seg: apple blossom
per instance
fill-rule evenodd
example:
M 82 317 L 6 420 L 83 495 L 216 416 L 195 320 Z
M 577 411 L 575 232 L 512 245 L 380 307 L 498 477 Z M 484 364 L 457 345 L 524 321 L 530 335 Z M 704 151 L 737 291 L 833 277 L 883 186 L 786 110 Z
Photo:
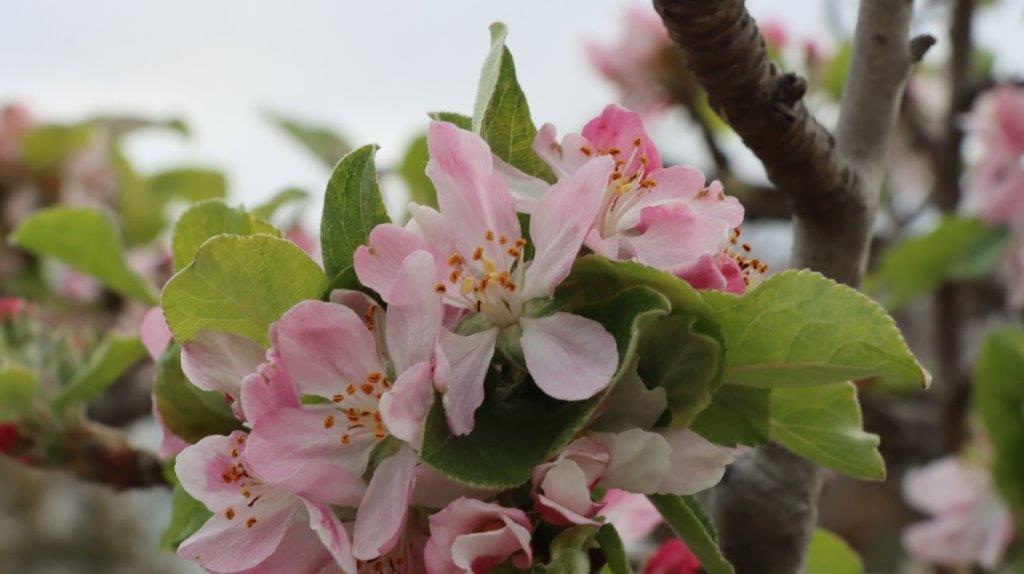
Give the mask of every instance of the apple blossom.
M 670 539 L 661 544 L 642 570 L 642 574 L 698 574 L 701 570 L 701 563 L 681 539 Z
M 519 509 L 502 507 L 496 504 L 468 498 L 459 498 L 429 518 L 431 536 L 425 549 L 425 563 L 428 574 L 475 574 L 484 572 L 508 560 L 515 567 L 525 569 L 531 567 L 533 556 L 530 544 L 532 527 L 526 515 Z
M 980 140 L 984 153 L 969 174 L 966 203 L 968 210 L 978 213 L 991 224 L 1018 226 L 1024 225 L 1024 89 L 1015 87 L 999 87 L 988 92 L 980 98 L 967 123 L 970 133 Z
M 439 342 L 442 351 L 435 375 L 435 384 L 441 392 L 449 426 L 456 435 L 472 431 L 475 411 L 483 403 L 485 378 L 500 335 L 520 346 L 525 366 L 541 391 L 560 400 L 580 400 L 592 397 L 608 386 L 619 361 L 614 339 L 598 322 L 565 312 L 539 315 L 534 300 L 547 300 L 567 276 L 599 207 L 599 199 L 614 165 L 609 157 L 584 164 L 576 173 L 557 182 L 534 207 L 529 231 L 536 250 L 532 261 L 525 261 L 527 241 L 523 238 L 512 195 L 496 171 L 490 148 L 479 136 L 445 122 L 433 122 L 426 135 L 430 156 L 426 171 L 437 189 L 440 211 L 412 205 L 412 229 L 380 224 L 369 235 L 369 245 L 358 248 L 353 262 L 359 280 L 393 304 L 396 289 L 395 270 L 408 252 L 419 249 L 431 251 L 437 264 L 436 287 L 446 305 L 478 319 L 476 332 L 464 335 L 442 330 Z
M 909 471 L 903 481 L 904 497 L 910 505 L 932 516 L 930 520 L 909 526 L 904 532 L 903 543 L 908 553 L 922 562 L 952 567 L 970 567 L 976 563 L 988 569 L 998 565 L 1013 535 L 1013 520 L 1008 508 L 996 492 L 987 468 L 954 455 L 939 459 L 922 468 Z

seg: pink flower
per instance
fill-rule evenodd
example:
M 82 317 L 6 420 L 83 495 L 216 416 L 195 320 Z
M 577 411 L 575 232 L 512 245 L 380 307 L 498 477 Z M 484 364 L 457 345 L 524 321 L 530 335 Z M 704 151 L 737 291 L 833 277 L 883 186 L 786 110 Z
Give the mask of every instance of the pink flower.
M 969 176 L 966 203 L 968 210 L 975 212 L 992 224 L 1024 225 L 1024 89 L 1013 87 L 999 87 L 988 92 L 980 98 L 968 121 L 969 131 L 979 139 L 984 149 L 982 158 L 973 168 Z
M 922 562 L 952 567 L 969 567 L 977 563 L 988 569 L 997 566 L 1013 536 L 1013 522 L 1009 510 L 996 493 L 987 467 L 974 465 L 956 456 L 948 456 L 937 460 L 922 468 L 908 472 L 903 483 L 904 497 L 910 505 L 932 516 L 930 520 L 909 526 L 904 532 L 903 543 L 908 553 Z
M 534 207 L 529 232 L 536 249 L 532 262 L 525 261 L 525 248 L 513 197 L 497 172 L 490 149 L 479 136 L 448 123 L 433 122 L 427 135 L 430 158 L 426 170 L 437 188 L 440 211 L 416 205 L 409 206 L 413 217 L 408 230 L 392 225 L 380 225 L 371 232 L 368 246 L 359 247 L 355 255 L 355 269 L 360 281 L 393 305 L 398 283 L 395 278 L 399 264 L 411 250 L 430 250 L 437 264 L 436 286 L 449 310 L 477 320 L 478 331 L 464 336 L 443 329 L 434 383 L 442 395 L 448 423 L 455 434 L 467 434 L 472 430 L 474 413 L 484 399 L 484 381 L 500 334 L 521 348 L 522 359 L 538 387 L 553 398 L 572 401 L 590 398 L 608 386 L 619 360 L 614 339 L 598 322 L 564 312 L 539 316 L 532 300 L 547 300 L 569 272 L 598 208 L 613 162 L 609 157 L 586 163 L 577 172 L 554 185 Z
M 787 45 L 789 37 L 788 31 L 785 25 L 781 20 L 775 19 L 765 19 L 757 24 L 766 42 L 769 49 L 777 52 L 783 49 Z
M 18 160 L 21 138 L 32 129 L 34 122 L 27 108 L 17 103 L 0 107 L 0 175 L 3 171 L 4 164 L 12 163 Z
M 275 573 L 286 565 L 289 572 L 316 574 L 328 566 L 340 566 L 344 572 L 355 573 L 356 567 L 351 551 L 348 535 L 331 509 L 301 498 L 265 482 L 252 469 L 246 458 L 247 438 L 244 432 L 236 432 L 228 436 L 209 436 L 178 454 L 175 470 L 181 485 L 190 495 L 204 504 L 214 514 L 200 529 L 178 547 L 178 556 L 195 561 L 213 573 Z
M 554 126 L 546 123 L 537 134 L 533 149 L 563 178 L 572 175 L 592 156 L 612 156 L 615 160 L 615 168 L 601 197 L 599 210 L 585 241 L 587 248 L 612 259 L 637 261 L 694 280 L 695 286 L 743 292 L 745 273 L 728 252 L 730 242 L 743 219 L 743 207 L 735 198 L 725 195 L 722 185 L 716 181 L 706 186 L 704 175 L 696 168 L 685 166 L 662 167 L 660 155 L 645 131 L 640 115 L 613 104 L 584 126 L 581 134 L 569 134 L 558 143 Z M 536 195 L 540 186 L 517 177 L 521 195 Z M 532 200 L 527 198 L 520 203 L 525 210 L 532 210 Z
M 141 341 L 147 350 L 152 360 L 157 361 L 163 353 L 172 340 L 173 336 L 167 323 L 160 307 L 153 307 L 147 311 L 139 327 Z
M 609 450 L 601 444 L 585 437 L 576 440 L 559 453 L 553 461 L 542 464 L 535 468 L 532 475 L 536 508 L 546 521 L 558 525 L 585 524 L 599 524 L 594 518 L 602 508 L 603 504 L 592 501 L 591 491 L 602 477 L 610 460 Z
M 619 39 L 612 45 L 588 43 L 586 47 L 591 64 L 619 89 L 623 104 L 646 113 L 661 111 L 669 103 L 670 96 L 665 87 L 665 79 L 677 72 L 678 59 L 672 57 L 675 48 L 658 14 L 648 6 L 631 5 L 625 10 Z
M 662 544 L 644 567 L 642 571 L 643 574 L 698 574 L 701 570 L 701 565 L 699 561 L 681 539 L 670 539 Z
M 27 302 L 23 299 L 15 297 L 0 297 L 0 321 L 10 318 L 14 318 L 22 314 L 28 307 Z
M 480 574 L 508 560 L 517 568 L 526 569 L 532 564 L 531 525 L 525 514 L 521 510 L 508 508 L 474 499 L 459 498 L 429 518 L 431 536 L 425 549 L 425 563 L 428 574 Z
M 663 522 L 662 516 L 645 495 L 637 494 L 618 489 L 609 489 L 602 500 L 604 505 L 599 514 L 615 527 L 623 541 L 627 544 L 641 540 L 650 534 L 657 526 Z

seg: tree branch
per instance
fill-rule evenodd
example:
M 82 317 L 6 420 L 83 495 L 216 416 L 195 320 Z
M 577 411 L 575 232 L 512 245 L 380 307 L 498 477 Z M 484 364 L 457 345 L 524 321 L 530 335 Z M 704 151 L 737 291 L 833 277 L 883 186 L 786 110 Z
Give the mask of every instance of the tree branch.
M 708 93 L 711 105 L 723 116 L 764 164 L 770 180 L 791 199 L 795 213 L 794 261 L 847 284 L 857 286 L 866 267 L 871 231 L 880 191 L 888 145 L 911 63 L 923 56 L 928 40 L 909 41 L 911 0 L 861 0 L 853 57 L 836 139 L 810 115 L 802 101 L 807 83 L 797 75 L 783 72 L 768 58 L 763 39 L 741 0 L 653 0 L 672 38 L 684 51 L 689 66 Z M 773 443 L 738 460 L 726 481 L 715 491 L 713 512 L 720 529 L 723 549 L 739 572 L 788 573 L 799 572 L 816 518 L 815 502 L 823 480 L 818 467 Z

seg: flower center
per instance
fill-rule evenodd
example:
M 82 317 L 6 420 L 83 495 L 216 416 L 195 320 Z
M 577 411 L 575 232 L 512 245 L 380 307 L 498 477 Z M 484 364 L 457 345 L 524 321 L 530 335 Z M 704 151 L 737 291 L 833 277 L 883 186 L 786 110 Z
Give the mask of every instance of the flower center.
M 468 258 L 459 252 L 452 253 L 448 260 L 450 270 L 447 283 L 439 282 L 435 290 L 444 294 L 446 303 L 483 314 L 489 321 L 498 326 L 506 326 L 516 322 L 522 312 L 523 302 L 518 292 L 525 275 L 524 249 L 528 242 L 521 238 L 511 239 L 505 236 L 497 236 L 493 231 L 487 230 L 483 242 L 475 248 Z
M 620 159 L 621 151 L 614 146 L 606 150 L 600 147 L 597 151 L 597 155 L 612 155 L 615 159 L 615 167 L 609 179 L 602 201 L 595 226 L 602 237 L 606 238 L 621 231 L 620 224 L 623 217 L 639 202 L 642 197 L 658 185 L 655 181 L 643 175 L 649 162 L 646 154 L 642 151 L 642 138 L 636 137 L 633 141 L 633 149 L 627 160 Z M 590 148 L 586 147 L 582 150 L 587 156 Z
M 362 384 L 348 384 L 342 393 L 335 394 L 331 399 L 338 412 L 326 415 L 323 423 L 325 430 L 334 432 L 341 431 L 341 442 L 346 445 L 350 444 L 354 437 L 369 434 L 378 442 L 384 440 L 389 434 L 383 423 L 379 410 L 379 402 L 382 396 L 392 385 L 383 372 L 370 372 Z

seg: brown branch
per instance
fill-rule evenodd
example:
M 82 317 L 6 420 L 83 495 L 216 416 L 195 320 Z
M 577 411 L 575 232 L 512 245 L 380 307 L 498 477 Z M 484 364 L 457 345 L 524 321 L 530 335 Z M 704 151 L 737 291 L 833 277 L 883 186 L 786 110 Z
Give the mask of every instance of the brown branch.
M 836 139 L 809 114 L 802 100 L 807 84 L 798 75 L 782 72 L 767 56 L 764 41 L 741 0 L 653 0 L 672 38 L 683 49 L 688 65 L 708 93 L 711 106 L 724 117 L 764 165 L 770 179 L 792 202 L 795 213 L 794 261 L 849 285 L 858 285 L 866 265 L 873 221 L 883 176 L 888 144 L 911 63 L 921 58 L 929 41 L 908 39 L 912 3 L 907 0 L 861 0 L 853 57 Z M 739 458 L 728 478 L 715 492 L 713 513 L 720 528 L 722 548 L 740 573 L 791 573 L 800 571 L 816 518 L 815 502 L 823 480 L 820 470 L 812 463 L 774 444 Z

